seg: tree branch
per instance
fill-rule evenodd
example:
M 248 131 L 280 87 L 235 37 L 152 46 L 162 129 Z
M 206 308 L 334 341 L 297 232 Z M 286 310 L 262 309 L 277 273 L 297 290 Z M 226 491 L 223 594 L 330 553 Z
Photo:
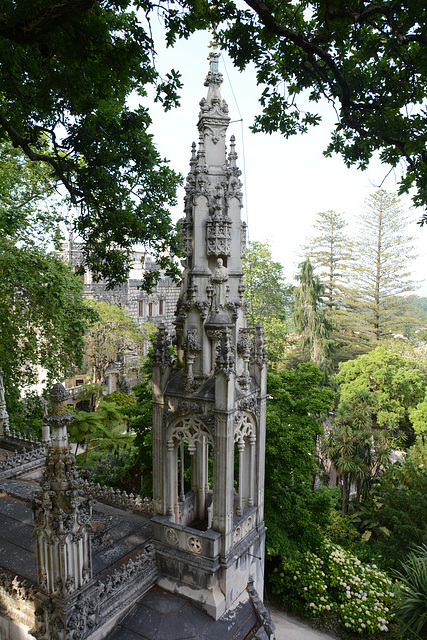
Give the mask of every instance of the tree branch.
M 76 191 L 64 172 L 60 164 L 56 159 L 49 155 L 36 153 L 30 146 L 29 141 L 22 137 L 5 117 L 0 111 L 0 125 L 6 130 L 10 137 L 15 148 L 19 146 L 31 161 L 42 161 L 51 165 L 55 172 L 70 194 L 71 200 L 73 204 L 77 204 Z
M 60 2 L 53 3 L 42 11 L 37 17 L 28 19 L 25 23 L 12 24 L 10 19 L 4 15 L 0 15 L 0 36 L 5 38 L 18 44 L 32 44 L 42 41 L 51 31 L 60 26 L 81 15 L 97 4 L 97 0 L 64 0 Z

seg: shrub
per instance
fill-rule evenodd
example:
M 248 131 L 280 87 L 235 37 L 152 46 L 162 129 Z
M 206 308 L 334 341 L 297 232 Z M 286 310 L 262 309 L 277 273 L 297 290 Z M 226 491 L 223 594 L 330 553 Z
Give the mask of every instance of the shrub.
M 327 542 L 317 553 L 307 551 L 290 558 L 282 559 L 281 566 L 274 570 L 272 578 L 272 591 L 282 597 L 284 602 L 308 617 L 328 616 L 333 613 L 341 627 L 347 631 L 366 638 L 380 637 L 389 630 L 389 626 L 394 617 L 395 591 L 391 580 L 374 565 L 363 564 L 354 556 L 338 545 Z
M 399 589 L 400 593 L 400 602 L 397 611 L 397 617 L 403 626 L 406 633 L 405 638 L 418 639 L 427 637 L 427 547 L 425 545 L 410 553 L 405 561 L 401 563 L 401 570 L 395 573 L 400 581 Z

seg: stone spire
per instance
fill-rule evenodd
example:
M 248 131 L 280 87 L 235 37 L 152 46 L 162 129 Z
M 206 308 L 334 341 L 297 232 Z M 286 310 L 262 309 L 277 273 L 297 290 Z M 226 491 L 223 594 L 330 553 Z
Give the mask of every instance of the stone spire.
M 182 285 L 176 313 L 176 366 L 169 359 L 168 339 L 164 329 L 159 331 L 153 363 L 153 435 L 154 535 L 162 587 L 182 593 L 200 604 L 217 619 L 244 593 L 251 576 L 260 594 L 263 586 L 262 569 L 264 550 L 263 500 L 266 384 L 266 361 L 261 327 L 250 331 L 243 297 L 244 287 L 241 261 L 245 250 L 246 225 L 241 221 L 242 193 L 234 136 L 230 140 L 230 150 L 227 155 L 226 138 L 229 121 L 228 108 L 220 93 L 222 77 L 218 70 L 219 53 L 215 44 L 209 55 L 209 70 L 205 83 L 208 88 L 207 97 L 201 100 L 198 123 L 199 143 L 192 145 L 184 208 L 186 216 L 180 221 L 184 239 L 185 260 Z M 185 478 L 189 473 L 192 478 L 187 485 Z
M 2 438 L 9 435 L 9 418 L 6 405 L 5 398 L 5 392 L 3 378 L 3 372 L 0 367 L 0 438 Z
M 31 633 L 39 640 L 47 640 L 55 637 L 59 640 L 67 638 L 67 628 L 73 608 L 74 597 L 91 581 L 92 574 L 91 563 L 91 499 L 85 500 L 79 497 L 74 457 L 71 453 L 68 443 L 67 427 L 75 418 L 62 406 L 68 395 L 63 386 L 59 383 L 54 385 L 50 397 L 54 407 L 52 413 L 44 419 L 51 429 L 51 443 L 47 450 L 46 464 L 40 499 L 33 502 L 33 508 L 35 527 L 33 535 L 36 541 L 36 551 L 39 589 L 39 605 L 36 612 L 37 626 Z

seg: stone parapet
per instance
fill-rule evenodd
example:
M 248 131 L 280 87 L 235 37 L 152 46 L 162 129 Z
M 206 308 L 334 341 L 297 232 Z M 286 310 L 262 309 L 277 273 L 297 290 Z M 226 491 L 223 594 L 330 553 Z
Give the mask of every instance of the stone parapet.
M 145 497 L 136 496 L 132 493 L 128 494 L 124 491 L 110 487 L 106 487 L 84 479 L 78 479 L 77 484 L 80 494 L 88 494 L 100 502 L 106 503 L 116 507 L 129 509 L 132 511 L 140 513 L 150 518 L 152 514 L 152 501 Z

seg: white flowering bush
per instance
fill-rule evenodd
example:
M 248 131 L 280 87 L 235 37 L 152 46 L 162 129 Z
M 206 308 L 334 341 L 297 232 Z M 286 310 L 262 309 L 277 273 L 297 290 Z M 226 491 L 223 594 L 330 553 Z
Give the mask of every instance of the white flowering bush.
M 385 573 L 381 571 L 374 565 L 364 564 L 354 556 L 337 545 L 327 543 L 325 547 L 327 558 L 328 591 L 335 602 L 338 618 L 343 626 L 347 629 L 365 636 L 388 631 L 390 623 L 394 616 L 395 589 L 392 582 Z
M 272 581 L 274 592 L 281 595 L 284 601 L 308 616 L 315 617 L 333 614 L 343 628 L 364 638 L 380 638 L 389 631 L 390 623 L 394 617 L 395 591 L 392 581 L 374 565 L 365 564 L 339 546 L 331 543 L 326 543 L 319 555 L 309 552 L 302 553 L 292 559 L 283 560 L 281 567 L 275 570 Z
M 327 589 L 326 576 L 323 570 L 323 560 L 315 554 L 308 551 L 303 554 L 297 554 L 291 559 L 284 560 L 279 568 L 275 569 L 272 582 L 273 591 L 279 595 L 284 595 L 288 604 L 300 610 L 306 615 L 312 617 L 331 610 L 331 603 L 328 596 Z

